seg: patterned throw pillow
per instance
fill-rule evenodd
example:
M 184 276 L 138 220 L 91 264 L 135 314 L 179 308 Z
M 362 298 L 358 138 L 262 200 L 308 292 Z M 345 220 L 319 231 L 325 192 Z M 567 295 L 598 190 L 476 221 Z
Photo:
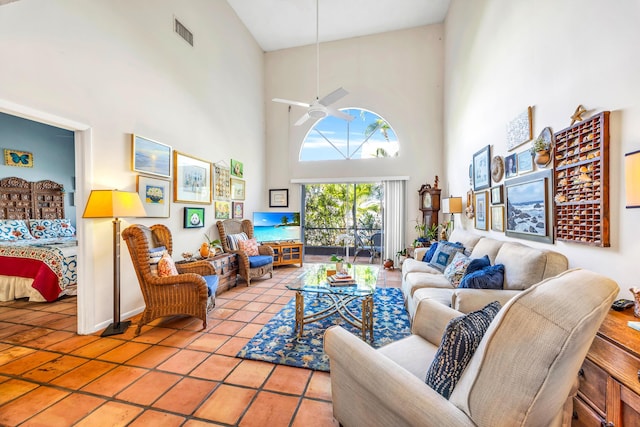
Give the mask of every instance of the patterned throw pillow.
M 465 274 L 470 274 L 474 272 L 482 269 L 491 265 L 491 262 L 487 254 L 481 258 L 478 258 L 472 259 L 467 268 L 467 270 Z
M 174 276 L 179 274 L 176 267 L 174 262 L 167 251 L 165 251 L 162 256 L 162 257 L 158 263 L 157 270 L 159 277 L 163 277 Z
M 434 254 L 431 260 L 428 264 L 439 271 L 443 273 L 448 264 L 453 260 L 455 253 L 462 252 L 464 251 L 464 247 L 460 244 L 456 243 L 452 243 L 447 241 L 440 241 Z
M 75 229 L 72 225 L 69 219 L 58 219 L 60 220 L 55 220 L 57 221 L 59 226 L 58 231 L 59 238 L 60 237 L 74 237 L 76 233 Z
M 504 264 L 495 264 L 497 265 L 485 267 L 480 270 L 467 274 L 463 277 L 459 285 L 459 288 L 490 289 L 503 289 L 504 285 Z
M 236 252 L 239 248 L 238 242 L 241 240 L 247 240 L 248 238 L 247 234 L 243 232 L 235 234 L 231 234 L 227 236 L 227 243 L 230 249 Z
M 435 355 L 426 377 L 425 383 L 448 400 L 454 388 L 481 341 L 491 322 L 501 308 L 500 302 L 494 301 L 482 309 L 451 320 L 446 327 L 441 343 Z
M 259 255 L 258 244 L 256 239 L 252 237 L 252 239 L 243 240 L 239 240 L 238 243 L 239 250 L 244 252 L 249 256 L 255 256 Z
M 462 253 L 458 252 L 455 255 L 451 263 L 446 267 L 444 271 L 444 275 L 454 287 L 457 287 L 465 274 L 468 266 L 472 259 Z
M 438 242 L 433 242 L 425 253 L 422 261 L 426 262 L 430 262 L 432 259 L 436 251 L 438 246 Z
M 163 255 L 166 250 L 166 246 L 162 246 L 158 247 L 149 249 L 148 254 L 149 258 L 149 262 L 152 274 L 157 275 L 158 273 L 158 264 Z
M 75 236 L 75 229 L 71 224 L 70 219 L 30 219 L 29 221 L 31 233 L 36 239 L 47 238 L 70 237 Z
M 30 233 L 28 228 L 23 220 L 2 220 L 0 223 L 0 240 L 14 240 L 33 239 L 33 237 Z

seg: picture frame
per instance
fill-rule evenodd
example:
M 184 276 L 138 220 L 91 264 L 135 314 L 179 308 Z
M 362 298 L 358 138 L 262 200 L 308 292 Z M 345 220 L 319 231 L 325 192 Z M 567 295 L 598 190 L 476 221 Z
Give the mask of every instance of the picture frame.
M 491 206 L 491 230 L 495 231 L 504 232 L 504 206 Z
M 288 199 L 288 189 L 269 189 L 269 207 L 288 207 L 289 204 Z
M 528 150 L 517 153 L 517 162 L 518 174 L 521 174 L 533 171 L 533 154 Z
M 240 202 L 234 201 L 232 204 L 232 210 L 233 212 L 232 217 L 235 219 L 243 219 L 244 215 L 244 202 Z
M 518 173 L 518 168 L 517 155 L 518 154 L 514 153 L 510 155 L 505 157 L 505 175 L 506 179 L 516 177 Z
M 231 168 L 231 175 L 238 178 L 244 178 L 244 172 L 243 163 L 237 160 L 232 159 L 230 160 Z
M 33 154 L 30 152 L 14 150 L 15 149 L 4 149 L 5 165 L 10 166 L 33 168 Z
M 231 196 L 232 200 L 245 200 L 245 182 L 246 181 L 231 177 L 230 181 L 231 189 Z
M 171 177 L 172 167 L 171 169 L 172 151 L 172 147 L 170 146 L 136 134 L 132 134 L 132 170 L 140 173 L 167 178 Z
M 517 147 L 533 139 L 532 118 L 533 109 L 528 105 L 527 109 L 519 114 L 507 124 L 506 130 L 507 136 L 507 145 L 508 151 L 511 151 Z
M 200 228 L 204 227 L 205 223 L 205 209 L 200 207 L 184 207 L 184 221 L 183 228 Z
M 174 150 L 174 177 L 173 182 L 174 202 L 179 202 L 209 204 L 212 202 L 212 190 L 211 186 L 212 166 L 210 162 Z
M 228 201 L 214 201 L 214 208 L 215 214 L 214 212 L 215 219 L 229 219 L 231 216 L 231 206 L 230 208 L 231 203 Z
M 488 191 L 482 191 L 474 194 L 475 216 L 475 228 L 481 230 L 488 230 Z
M 171 182 L 168 180 L 141 175 L 137 175 L 136 185 L 136 189 L 144 207 L 148 217 L 167 218 L 170 216 Z
M 503 185 L 499 185 L 491 188 L 491 203 L 492 205 L 496 205 L 503 204 L 504 202 L 503 196 L 504 192 L 503 189 Z
M 473 188 L 475 192 L 490 187 L 490 144 L 473 154 Z
M 505 220 L 505 232 L 507 236 L 519 238 L 546 243 L 553 243 L 552 204 L 550 197 L 552 190 L 551 170 L 545 170 L 513 179 L 505 182 L 506 215 Z
M 214 164 L 213 167 L 213 198 L 217 200 L 229 200 L 231 196 L 230 181 L 230 168 L 222 165 Z

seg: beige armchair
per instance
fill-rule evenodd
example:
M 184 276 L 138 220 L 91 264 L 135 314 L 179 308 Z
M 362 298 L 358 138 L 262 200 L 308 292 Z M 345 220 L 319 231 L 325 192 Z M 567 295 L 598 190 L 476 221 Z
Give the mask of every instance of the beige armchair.
M 509 426 L 556 426 L 570 424 L 572 399 L 579 370 L 596 333 L 618 292 L 618 285 L 608 278 L 586 270 L 575 269 L 545 280 L 518 294 L 504 306 L 493 320 L 448 400 L 424 383 L 426 374 L 437 350 L 444 330 L 449 320 L 462 314 L 429 298 L 420 302 L 416 313 L 411 336 L 375 350 L 354 335 L 339 327 L 331 327 L 325 334 L 325 350 L 330 358 L 331 382 L 334 416 L 342 426 Z
M 258 246 L 259 255 L 255 256 L 249 256 L 244 251 L 237 249 L 232 249 L 229 245 L 228 236 L 243 233 L 250 239 L 254 237 L 253 232 L 253 225 L 251 221 L 247 219 L 241 221 L 233 219 L 216 222 L 224 252 L 233 253 L 237 254 L 239 267 L 239 275 L 246 280 L 248 287 L 251 283 L 251 279 L 263 276 L 268 273 L 273 278 L 273 258 L 274 254 L 273 250 L 270 246 L 264 245 Z M 269 261 L 268 257 L 272 258 Z

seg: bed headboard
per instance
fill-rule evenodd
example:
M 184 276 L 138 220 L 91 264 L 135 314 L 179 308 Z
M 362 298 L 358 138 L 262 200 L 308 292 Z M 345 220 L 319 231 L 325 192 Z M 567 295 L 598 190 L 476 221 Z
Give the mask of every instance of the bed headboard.
M 30 182 L 17 177 L 0 178 L 0 219 L 60 219 L 65 218 L 64 213 L 64 190 L 62 185 L 49 180 L 45 180 L 34 182 Z

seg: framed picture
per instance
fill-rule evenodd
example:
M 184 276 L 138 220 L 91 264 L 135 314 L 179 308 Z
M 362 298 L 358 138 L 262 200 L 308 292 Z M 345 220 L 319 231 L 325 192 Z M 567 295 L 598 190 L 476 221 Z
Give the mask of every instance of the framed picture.
M 210 162 L 196 158 L 174 150 L 174 202 L 184 202 L 193 203 L 210 204 L 212 200 L 211 195 L 211 186 L 212 166 Z
M 532 107 L 530 106 L 507 124 L 507 144 L 508 152 L 530 140 L 533 139 L 532 124 Z
M 517 166 L 517 154 L 515 153 L 505 157 L 505 177 L 507 178 L 511 178 L 517 176 L 518 171 Z
M 232 204 L 233 210 L 233 218 L 236 219 L 242 219 L 244 216 L 244 202 L 238 202 L 234 201 Z
M 171 177 L 171 158 L 172 150 L 171 146 L 166 145 L 138 135 L 132 134 L 132 169 L 137 172 L 152 175 L 169 178 Z
M 170 181 L 167 180 L 138 175 L 136 185 L 137 191 L 142 202 L 148 217 L 162 217 L 166 218 L 170 216 Z
M 199 228 L 204 227 L 205 221 L 205 209 L 198 207 L 184 207 L 184 228 Z
M 503 185 L 499 185 L 491 188 L 491 204 L 494 205 L 498 204 L 502 204 L 504 203 L 503 196 Z
M 528 150 L 518 153 L 517 156 L 518 174 L 522 173 L 531 172 L 533 169 L 533 154 Z
M 231 195 L 230 190 L 230 169 L 227 167 L 215 164 L 213 167 L 214 176 L 213 191 L 213 198 L 219 200 L 229 200 Z
M 5 164 L 8 166 L 26 167 L 33 168 L 33 154 L 29 152 L 21 151 L 10 149 L 4 149 Z
M 231 175 L 236 177 L 239 178 L 243 178 L 244 176 L 243 163 L 237 160 L 231 159 Z
M 231 198 L 234 200 L 245 200 L 245 181 L 231 177 L 230 181 L 231 185 Z
M 230 202 L 226 201 L 215 201 L 214 203 L 215 215 L 215 219 L 229 219 L 230 217 Z
M 531 240 L 548 243 L 553 243 L 552 222 L 552 205 L 549 199 L 552 189 L 551 170 L 546 170 L 536 173 L 516 178 L 505 183 L 506 211 L 506 235 Z
M 490 187 L 490 146 L 488 145 L 473 155 L 473 189 L 476 191 Z
M 269 207 L 288 207 L 288 189 L 269 189 Z
M 475 218 L 475 228 L 481 230 L 488 230 L 488 198 L 488 191 L 482 191 L 474 194 L 476 211 Z
M 504 206 L 491 206 L 491 230 L 503 232 L 504 230 Z

